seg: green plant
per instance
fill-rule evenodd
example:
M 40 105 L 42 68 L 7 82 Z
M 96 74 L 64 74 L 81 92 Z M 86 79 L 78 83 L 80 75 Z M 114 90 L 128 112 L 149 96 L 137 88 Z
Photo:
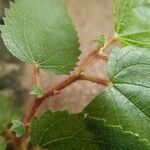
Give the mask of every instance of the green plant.
M 41 0 L 16 0 L 16 2 L 11 4 L 11 9 L 6 11 L 6 18 L 4 18 L 5 25 L 1 26 L 2 38 L 9 51 L 15 56 L 21 60 L 34 66 L 35 84 L 31 93 L 36 95 L 34 103 L 31 110 L 25 118 L 23 123 L 17 120 L 13 121 L 11 129 L 21 138 L 14 137 L 14 135 L 10 130 L 6 130 L 6 126 L 1 128 L 1 132 L 4 131 L 11 137 L 15 138 L 17 143 L 22 143 L 15 149 L 27 149 L 28 143 L 32 142 L 36 149 L 65 150 L 150 150 L 150 74 L 150 19 L 150 0 L 114 0 L 115 32 L 113 37 L 107 38 L 101 35 L 97 40 L 99 46 L 85 58 L 81 62 L 74 71 L 70 73 L 76 66 L 80 52 L 77 34 L 73 26 L 62 1 L 60 0 L 43 0 L 41 6 Z M 60 93 L 66 87 L 78 80 L 84 80 L 107 86 L 105 90 L 93 99 L 93 100 L 81 113 L 75 114 L 71 114 L 66 111 L 53 112 L 50 110 L 39 116 L 35 116 L 40 105 L 50 97 Z M 69 74 L 66 79 L 46 92 L 43 92 L 40 83 L 40 69 L 56 74 Z M 102 59 L 108 62 L 108 75 L 109 79 L 105 78 L 97 78 L 85 74 L 86 70 L 97 59 Z M 103 52 L 115 42 L 120 43 L 120 48 L 113 48 L 110 57 Z M 7 119 L 2 119 L 1 124 L 8 124 L 11 120 L 11 116 Z M 1 145 L 5 145 L 4 138 L 0 136 L 0 141 Z M 2 96 L 0 101 L 1 105 L 5 102 Z M 9 112 L 12 109 L 8 106 Z

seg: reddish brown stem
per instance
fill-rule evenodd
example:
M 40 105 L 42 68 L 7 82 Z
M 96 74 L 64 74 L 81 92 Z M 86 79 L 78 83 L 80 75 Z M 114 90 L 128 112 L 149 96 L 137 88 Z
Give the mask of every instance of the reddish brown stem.
M 86 75 L 81 75 L 79 79 L 82 80 L 90 81 L 94 83 L 101 84 L 107 86 L 109 86 L 110 82 L 108 79 L 100 78 L 98 78 Z
M 44 101 L 51 96 L 53 96 L 62 92 L 60 91 L 65 88 L 74 82 L 78 80 L 85 80 L 93 82 L 107 86 L 109 85 L 109 81 L 105 79 L 96 78 L 88 76 L 84 76 L 79 74 L 78 75 L 74 74 L 72 75 L 71 75 L 66 79 L 64 81 L 57 85 L 53 88 L 46 92 L 41 98 L 37 98 L 35 101 L 35 103 L 32 107 L 30 114 L 28 116 L 25 121 L 26 124 L 30 122 L 35 114 L 36 112 L 36 111 L 43 102 Z
M 109 41 L 105 43 L 104 48 L 103 46 L 100 50 L 100 54 L 102 52 L 109 47 L 118 40 L 117 39 L 116 37 L 112 37 L 114 38 L 111 38 L 108 40 Z
M 72 75 L 71 75 L 66 79 L 59 84 L 57 85 L 53 88 L 48 91 L 40 98 L 36 98 L 34 103 L 31 109 L 31 110 L 25 119 L 25 124 L 26 124 L 30 123 L 32 119 L 36 113 L 37 110 L 43 102 L 43 101 L 47 100 L 50 96 L 53 96 L 60 93 L 62 89 L 63 89 L 68 86 L 74 82 L 78 80 L 86 80 L 98 83 L 98 84 L 109 85 L 109 84 L 108 80 L 98 79 L 90 77 L 81 76 L 81 74 L 88 66 L 90 64 L 96 59 L 102 58 L 100 59 L 108 60 L 108 56 L 101 51 L 100 53 L 98 48 L 93 51 L 93 52 L 88 55 L 78 67 Z M 103 47 L 100 49 L 103 50 L 105 49 L 117 40 L 115 39 L 111 39 L 111 41 L 107 41 L 109 42 Z
M 57 95 L 55 94 L 62 92 L 60 91 L 69 85 L 74 82 L 78 79 L 78 75 L 77 77 L 76 74 L 72 74 L 74 75 L 71 75 L 66 79 L 59 84 L 57 85 L 53 88 L 48 91 L 40 98 L 35 99 L 35 101 L 34 105 L 33 105 L 31 110 L 29 114 L 25 119 L 25 123 L 29 123 L 32 119 L 33 116 L 35 115 L 36 111 L 43 102 L 45 100 L 51 96 Z
M 87 68 L 87 66 L 93 62 L 97 57 L 98 59 L 98 55 L 99 47 L 95 49 L 82 61 L 84 62 L 80 62 L 82 63 L 78 66 L 78 70 L 82 72 L 83 71 Z

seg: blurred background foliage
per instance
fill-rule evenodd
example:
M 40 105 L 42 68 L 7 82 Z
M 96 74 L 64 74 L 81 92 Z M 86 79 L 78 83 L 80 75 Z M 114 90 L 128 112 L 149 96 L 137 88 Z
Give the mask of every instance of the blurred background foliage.
M 0 95 L 5 95 L 9 97 L 11 97 L 15 100 L 16 104 L 21 105 L 22 105 L 24 100 L 25 100 L 27 93 L 27 89 L 22 87 L 21 84 L 21 78 L 20 78 L 23 72 L 24 66 L 24 64 L 9 53 L 4 44 L 0 36 Z M 9 0 L 0 0 L 0 24 L 4 25 L 3 17 L 5 17 L 4 13 L 5 8 L 9 8 Z

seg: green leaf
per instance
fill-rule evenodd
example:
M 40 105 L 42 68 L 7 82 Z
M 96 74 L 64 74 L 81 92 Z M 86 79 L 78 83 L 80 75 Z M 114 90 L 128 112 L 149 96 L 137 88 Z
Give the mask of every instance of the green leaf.
M 150 140 L 150 83 L 150 53 L 149 49 L 136 48 L 131 46 L 120 49 L 114 49 L 111 55 L 109 63 L 109 77 L 112 82 L 112 87 L 107 89 L 101 94 L 96 97 L 85 109 L 84 112 L 89 114 L 91 116 L 99 118 L 104 118 L 109 125 L 118 125 L 122 127 L 124 131 L 130 131 L 135 134 L 139 134 L 141 138 Z
M 23 123 L 18 120 L 14 120 L 10 123 L 12 123 L 12 125 L 10 129 L 12 131 L 16 133 L 16 137 L 22 137 L 25 133 L 25 128 L 23 124 Z
M 4 139 L 1 135 L 0 138 L 0 150 L 5 150 L 6 148 L 6 144 Z
M 82 149 L 89 150 L 99 150 L 99 145 L 97 145 L 93 134 L 87 130 L 86 129 L 86 123 L 84 120 L 84 116 L 81 114 L 73 114 L 69 115 L 66 111 L 52 113 L 49 109 L 49 111 L 45 112 L 40 118 L 36 117 L 33 120 L 31 126 L 31 135 L 33 144 L 38 146 L 42 148 L 53 150 L 84 150 Z
M 100 35 L 96 40 L 96 42 L 100 45 L 98 46 L 103 47 L 105 44 L 106 40 L 104 35 Z
M 35 95 L 39 98 L 41 98 L 43 96 L 44 92 L 42 88 L 37 86 L 33 86 L 32 91 L 29 93 Z
M 41 0 L 17 0 L 15 4 L 11 4 L 11 9 L 6 11 L 5 26 L 1 26 L 2 33 L 2 37 L 6 46 L 11 53 L 19 59 L 28 63 L 40 65 L 39 66 L 43 69 L 51 73 L 61 74 L 65 74 L 71 71 L 76 65 L 77 60 L 80 53 L 78 39 L 77 34 L 69 17 L 62 1 L 63 0 L 45 0 L 41 2 Z
M 5 97 L 1 96 L 0 97 L 0 133 L 2 132 L 6 124 L 10 123 L 13 118 L 18 118 L 20 117 L 19 113 L 17 109 L 12 102 L 12 101 Z
M 150 1 L 148 0 L 114 0 L 115 21 L 115 28 L 117 35 L 118 33 L 119 39 L 120 41 L 123 46 L 125 45 L 129 45 L 131 44 L 143 47 L 150 47 L 150 5 Z
M 148 150 L 150 149 L 150 145 L 148 145 L 148 141 L 143 139 L 141 140 L 138 135 L 134 134 L 131 132 L 124 132 L 122 128 L 119 126 L 108 126 L 105 122 L 105 121 L 100 119 L 89 117 L 84 116 L 86 115 L 80 114 L 67 114 L 69 113 L 64 111 L 60 112 L 58 112 L 52 113 L 50 110 L 46 112 L 39 118 L 35 117 L 32 122 L 31 127 L 31 135 L 33 144 L 40 147 L 45 149 L 56 150 L 84 150 L 82 149 L 89 150 L 141 150 L 141 148 L 143 148 L 142 150 Z
M 91 118 L 93 117 L 87 119 L 87 121 L 88 127 L 93 134 L 94 134 L 96 139 L 100 142 L 96 143 L 100 145 L 100 150 L 150 150 L 150 145 L 149 145 L 147 140 L 141 139 L 140 139 L 139 135 L 133 133 L 128 131 L 129 132 L 124 132 L 122 128 L 123 127 L 117 126 L 111 126 L 107 125 L 107 124 L 104 120 L 96 118 Z

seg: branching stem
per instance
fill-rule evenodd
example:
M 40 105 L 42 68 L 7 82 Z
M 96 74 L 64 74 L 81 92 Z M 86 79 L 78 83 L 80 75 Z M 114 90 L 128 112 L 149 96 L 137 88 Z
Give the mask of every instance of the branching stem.
M 105 85 L 103 86 L 108 86 L 110 85 L 110 81 L 108 79 L 104 79 L 87 76 L 82 75 L 82 71 L 83 73 L 89 65 L 95 60 L 99 59 L 108 60 L 108 56 L 102 52 L 117 40 L 114 38 L 113 38 L 105 44 L 105 46 L 100 49 L 101 48 L 94 49 L 93 52 L 88 55 L 77 68 L 74 72 L 63 81 L 46 92 L 44 94 L 41 98 L 36 98 L 30 112 L 29 113 L 26 117 L 24 121 L 26 125 L 27 124 L 30 123 L 32 119 L 36 113 L 37 109 L 41 106 L 41 104 L 45 101 L 51 96 L 55 96 L 57 94 L 61 93 L 62 90 L 71 84 L 78 80 L 85 80 L 100 84 Z M 39 77 L 38 68 L 35 68 L 35 72 L 36 82 L 39 83 Z

